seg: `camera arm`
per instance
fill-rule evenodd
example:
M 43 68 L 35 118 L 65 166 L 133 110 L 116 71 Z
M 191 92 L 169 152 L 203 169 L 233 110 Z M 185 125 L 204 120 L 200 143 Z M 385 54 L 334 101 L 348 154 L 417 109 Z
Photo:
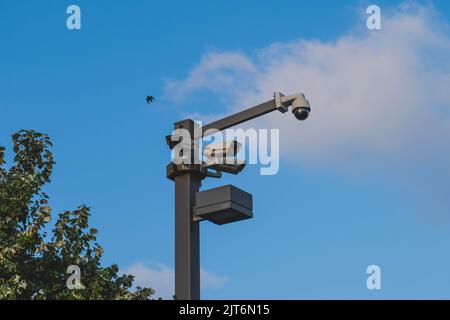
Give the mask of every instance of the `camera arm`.
M 221 131 L 234 126 L 253 119 L 271 112 L 277 110 L 283 113 L 287 112 L 289 106 L 293 104 L 294 101 L 306 101 L 308 109 L 309 108 L 309 104 L 306 100 L 303 93 L 298 93 L 286 96 L 279 92 L 274 92 L 274 99 L 268 101 L 256 106 L 234 114 L 206 125 L 202 127 L 202 138 L 214 132 L 211 130 Z
M 214 129 L 220 131 L 224 130 L 247 121 L 271 112 L 277 110 L 275 99 L 273 99 L 256 106 L 234 114 L 203 126 L 202 127 L 202 136 L 204 137 L 212 133 Z
M 201 129 L 201 136 L 194 137 L 195 139 L 199 139 L 214 133 L 214 132 L 221 131 L 253 119 L 271 112 L 277 110 L 283 113 L 287 112 L 290 105 L 293 105 L 294 101 L 304 101 L 309 110 L 309 103 L 305 98 L 303 93 L 299 93 L 286 96 L 279 92 L 274 92 L 274 98 L 266 102 L 226 117 L 203 126 Z M 166 135 L 166 141 L 171 150 L 176 143 L 171 141 L 171 135 Z

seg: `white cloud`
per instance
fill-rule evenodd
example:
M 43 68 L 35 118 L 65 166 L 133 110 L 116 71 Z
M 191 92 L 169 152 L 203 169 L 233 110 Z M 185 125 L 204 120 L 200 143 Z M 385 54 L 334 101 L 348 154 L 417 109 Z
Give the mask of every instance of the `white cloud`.
M 200 273 L 201 275 L 201 287 L 204 289 L 217 289 L 222 287 L 226 285 L 229 281 L 229 277 L 227 276 L 219 276 L 206 270 L 202 268 L 201 269 Z
M 235 52 L 211 53 L 203 57 L 201 62 L 190 73 L 185 81 L 176 81 L 172 80 L 167 82 L 165 88 L 166 93 L 170 93 L 170 96 L 176 100 L 184 99 L 190 92 L 200 89 L 207 89 L 217 93 L 223 92 L 224 87 L 228 90 L 236 90 L 235 93 L 246 86 L 252 86 L 252 79 L 257 73 L 257 69 L 249 58 L 240 52 L 236 51 Z M 235 79 L 240 78 L 240 88 L 236 87 Z
M 281 91 L 287 94 L 299 91 L 305 92 L 312 105 L 311 117 L 301 124 L 289 115 L 273 114 L 256 122 L 257 126 L 281 129 L 281 159 L 303 167 L 313 167 L 353 174 L 377 170 L 393 178 L 411 182 L 407 185 L 420 192 L 424 184 L 433 189 L 429 184 L 450 189 L 450 98 L 450 28 L 430 6 L 421 6 L 413 4 L 403 4 L 389 13 L 382 8 L 383 30 L 357 29 L 331 42 L 316 40 L 299 40 L 288 43 L 275 43 L 258 51 L 255 59 L 241 52 L 207 53 L 186 79 L 168 87 L 166 91 L 185 99 L 190 92 L 204 89 L 233 97 L 230 112 L 268 100 L 274 91 Z M 434 202 L 448 201 L 449 193 L 440 191 L 444 195 Z M 210 112 L 223 113 L 223 109 Z M 365 19 L 359 23 L 365 27 Z
M 173 299 L 174 291 L 174 270 L 166 265 L 164 264 L 158 264 L 151 266 L 146 265 L 140 262 L 137 262 L 124 270 L 124 274 L 130 274 L 135 276 L 135 285 L 143 287 L 152 287 L 156 292 L 156 297 L 161 297 L 164 299 Z M 230 279 L 226 276 L 220 276 L 205 270 L 201 268 L 201 286 L 202 290 L 222 288 L 221 287 L 225 286 Z

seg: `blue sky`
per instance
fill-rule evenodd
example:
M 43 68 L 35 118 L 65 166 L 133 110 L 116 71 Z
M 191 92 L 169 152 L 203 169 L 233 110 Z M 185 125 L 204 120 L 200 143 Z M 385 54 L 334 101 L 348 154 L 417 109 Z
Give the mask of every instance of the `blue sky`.
M 311 120 L 300 125 L 273 114 L 257 126 L 281 128 L 281 163 L 278 175 L 261 177 L 258 166 L 249 166 L 240 175 L 204 182 L 203 189 L 228 183 L 254 193 L 254 219 L 223 226 L 201 224 L 201 263 L 208 278 L 203 299 L 242 298 L 291 299 L 314 298 L 450 298 L 450 260 L 449 149 L 449 96 L 446 90 L 450 86 L 449 31 L 450 6 L 447 1 L 418 2 L 419 7 L 404 9 L 395 1 L 376 1 L 382 11 L 383 30 L 365 31 L 365 9 L 369 1 L 161 1 L 76 1 L 82 12 L 82 30 L 69 31 L 66 27 L 68 1 L 0 1 L 0 144 L 10 148 L 10 135 L 21 128 L 33 128 L 51 135 L 57 164 L 52 183 L 48 188 L 55 213 L 87 203 L 92 209 L 91 224 L 100 230 L 99 240 L 105 249 L 104 263 L 118 263 L 123 270 L 141 270 L 140 283 L 157 282 L 163 293 L 170 284 L 174 244 L 173 183 L 165 178 L 165 166 L 171 158 L 163 137 L 172 131 L 172 123 L 192 114 L 208 118 L 270 99 L 274 91 L 305 91 L 313 106 Z M 382 269 L 382 290 L 366 289 L 366 268 L 373 263 Z M 368 92 L 364 79 L 374 77 L 373 93 L 364 96 L 375 108 L 366 110 L 356 92 Z M 226 65 L 235 58 L 248 62 L 258 71 L 250 77 L 236 65 Z M 238 85 L 228 86 L 211 81 L 211 74 L 227 74 Z M 204 62 L 219 58 L 225 64 L 207 69 Z M 157 97 L 157 103 L 150 106 L 145 103 L 147 93 Z M 424 112 L 422 100 L 430 102 L 430 112 Z M 333 102 L 343 109 L 331 109 Z M 340 68 L 351 62 L 352 68 Z

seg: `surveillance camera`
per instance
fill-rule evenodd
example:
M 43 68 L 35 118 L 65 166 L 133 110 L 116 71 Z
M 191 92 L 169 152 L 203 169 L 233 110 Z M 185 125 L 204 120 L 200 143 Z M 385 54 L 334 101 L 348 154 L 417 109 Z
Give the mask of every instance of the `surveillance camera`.
M 280 112 L 284 113 L 288 111 L 288 107 L 292 105 L 292 111 L 295 117 L 299 120 L 305 120 L 309 116 L 310 110 L 310 106 L 309 102 L 305 97 L 303 93 L 299 93 L 287 96 L 285 96 L 279 92 L 274 93 L 276 107 Z
M 203 154 L 205 158 L 203 166 L 205 168 L 211 168 L 219 172 L 225 172 L 235 174 L 239 173 L 243 169 L 245 165 L 245 161 L 236 159 L 236 157 L 241 147 L 241 143 L 235 140 L 230 141 L 224 141 L 220 143 L 212 144 L 207 145 L 204 149 Z
M 292 111 L 297 120 L 301 120 L 301 121 L 306 119 L 309 115 L 311 109 L 310 108 L 309 101 L 305 99 L 304 95 L 302 94 L 296 97 L 292 102 Z
M 203 155 L 208 158 L 215 158 L 213 159 L 222 158 L 226 158 L 235 157 L 239 151 L 241 147 L 241 143 L 235 140 L 231 140 L 233 141 L 225 141 L 220 143 L 212 144 L 207 145 L 204 149 Z

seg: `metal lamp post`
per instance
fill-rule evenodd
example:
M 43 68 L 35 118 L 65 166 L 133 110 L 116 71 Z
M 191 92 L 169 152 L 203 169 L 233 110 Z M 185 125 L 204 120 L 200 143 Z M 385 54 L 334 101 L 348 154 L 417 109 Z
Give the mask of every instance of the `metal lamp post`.
M 219 178 L 223 172 L 236 174 L 242 170 L 245 164 L 207 166 L 198 159 L 198 140 L 210 134 L 212 129 L 221 131 L 276 110 L 285 113 L 290 105 L 295 117 L 300 120 L 306 119 L 310 111 L 310 105 L 302 93 L 285 96 L 280 93 L 275 93 L 273 99 L 251 108 L 245 110 L 198 128 L 196 123 L 191 118 L 174 123 L 174 130 L 181 129 L 187 131 L 190 136 L 190 155 L 184 155 L 184 159 L 188 159 L 191 161 L 171 162 L 167 167 L 167 177 L 175 182 L 175 298 L 182 300 L 200 300 L 200 221 L 207 220 L 217 224 L 223 224 L 245 219 L 252 217 L 252 195 L 230 185 L 199 192 L 201 181 L 207 177 Z M 172 150 L 178 143 L 182 143 L 182 138 L 173 134 L 166 136 L 166 142 Z M 210 168 L 216 170 L 211 173 Z

